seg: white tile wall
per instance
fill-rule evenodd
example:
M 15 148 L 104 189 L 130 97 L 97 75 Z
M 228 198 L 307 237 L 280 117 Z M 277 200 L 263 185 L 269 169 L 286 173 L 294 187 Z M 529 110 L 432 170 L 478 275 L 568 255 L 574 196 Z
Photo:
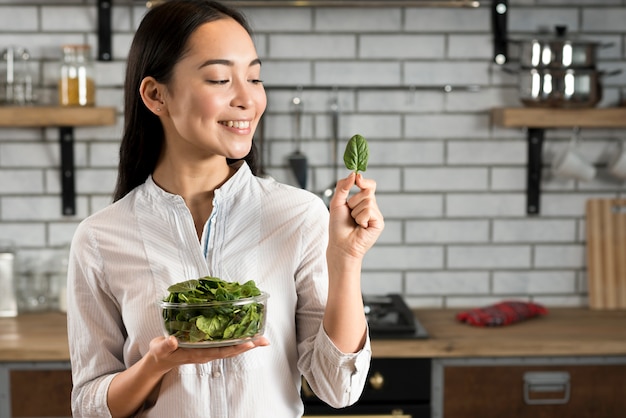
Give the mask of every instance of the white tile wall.
M 489 222 L 486 220 L 477 221 L 473 220 L 410 220 L 406 222 L 406 243 L 420 243 L 424 244 L 431 243 L 484 243 L 489 241 Z
M 264 123 L 265 142 L 264 157 L 271 174 L 281 181 L 294 182 L 284 159 L 293 149 L 293 121 L 289 104 L 299 85 L 304 88 L 303 150 L 310 156 L 310 189 L 317 193 L 332 181 L 329 103 L 338 96 L 341 114 L 340 135 L 342 142 L 357 131 L 370 140 L 371 158 L 367 175 L 377 180 L 380 206 L 386 217 L 386 230 L 365 260 L 363 274 L 364 293 L 403 293 L 412 306 L 476 306 L 510 298 L 533 300 L 552 306 L 586 306 L 584 203 L 590 197 L 622 197 L 625 184 L 609 177 L 604 167 L 617 141 L 626 138 L 624 130 L 584 130 L 581 152 L 598 166 L 598 178 L 588 183 L 560 180 L 550 176 L 549 164 L 555 153 L 569 141 L 571 130 L 547 131 L 541 215 L 535 218 L 525 215 L 526 151 L 525 130 L 491 127 L 489 112 L 495 106 L 518 106 L 516 78 L 491 63 L 492 41 L 489 1 L 477 9 L 419 8 L 245 8 L 251 21 L 263 68 L 269 104 Z M 117 156 L 122 127 L 122 88 L 126 57 L 133 33 L 146 9 L 140 4 L 120 1 L 113 6 L 113 62 L 97 62 L 98 105 L 118 107 L 120 116 L 115 126 L 76 129 L 77 216 L 61 216 L 58 133 L 55 129 L 0 129 L 0 239 L 13 239 L 24 254 L 34 257 L 69 243 L 78 221 L 110 203 L 116 175 Z M 57 63 L 63 43 L 86 42 L 97 48 L 95 0 L 16 1 L 0 0 L 0 49 L 11 44 L 28 46 L 33 58 L 31 69 L 37 81 L 40 101 L 54 102 Z M 521 37 L 565 23 L 573 33 L 611 45 L 601 49 L 599 58 L 602 69 L 626 69 L 626 0 L 511 0 L 509 14 L 510 36 Z M 602 106 L 614 105 L 626 80 L 626 73 L 606 78 Z M 337 86 L 337 92 L 319 86 Z

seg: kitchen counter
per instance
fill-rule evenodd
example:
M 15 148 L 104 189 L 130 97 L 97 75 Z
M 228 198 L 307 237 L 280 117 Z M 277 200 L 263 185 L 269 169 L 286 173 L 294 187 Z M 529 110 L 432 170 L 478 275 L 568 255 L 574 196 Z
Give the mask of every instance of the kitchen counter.
M 626 310 L 591 310 L 584 308 L 552 308 L 547 316 L 534 318 L 508 326 L 496 327 L 476 327 L 455 321 L 455 314 L 461 310 L 427 309 L 415 310 L 417 317 L 429 333 L 430 338 L 425 340 L 408 340 L 404 341 L 378 340 L 372 343 L 373 355 L 377 357 L 416 357 L 439 358 L 495 357 L 578 356 L 626 356 Z
M 59 312 L 47 312 L 45 313 L 31 313 L 19 315 L 15 317 L 0 318 L 0 362 L 41 361 L 69 361 L 69 350 L 67 336 L 66 314 Z
M 414 340 L 373 340 L 372 345 L 374 357 L 417 357 L 430 358 L 572 356 L 626 356 L 626 310 L 617 311 L 555 308 L 547 316 L 535 318 L 510 326 L 490 328 L 479 328 L 457 322 L 454 318 L 457 310 L 435 309 L 419 309 L 414 312 L 428 332 L 431 338 Z M 0 362 L 43 361 L 69 361 L 69 351 L 66 334 L 66 316 L 62 313 L 50 312 L 38 314 L 26 314 L 11 318 L 0 318 Z

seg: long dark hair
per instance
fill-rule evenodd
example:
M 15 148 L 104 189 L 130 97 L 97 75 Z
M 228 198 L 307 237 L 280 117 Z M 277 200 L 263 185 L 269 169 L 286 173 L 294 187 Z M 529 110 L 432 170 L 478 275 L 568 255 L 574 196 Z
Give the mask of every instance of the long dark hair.
M 124 131 L 120 149 L 117 185 L 114 194 L 114 201 L 119 200 L 136 187 L 144 182 L 154 170 L 163 146 L 164 132 L 159 118 L 147 109 L 140 96 L 140 84 L 145 77 L 152 76 L 160 83 L 167 84 L 171 79 L 174 66 L 181 58 L 189 38 L 198 27 L 206 23 L 226 18 L 232 18 L 251 34 L 251 30 L 244 16 L 239 12 L 216 1 L 200 0 L 172 0 L 156 6 L 147 12 L 136 32 L 128 55 L 125 84 L 124 109 Z M 244 159 L 248 164 L 254 174 L 260 173 L 261 169 L 258 165 L 258 152 L 253 140 L 252 150 Z M 228 159 L 229 164 L 237 161 Z

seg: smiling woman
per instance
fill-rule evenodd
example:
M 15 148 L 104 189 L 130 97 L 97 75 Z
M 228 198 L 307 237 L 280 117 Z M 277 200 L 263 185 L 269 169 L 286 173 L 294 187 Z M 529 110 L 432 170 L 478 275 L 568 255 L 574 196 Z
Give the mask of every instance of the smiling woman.
M 144 77 L 140 86 L 141 99 L 146 107 L 159 117 L 164 131 L 163 149 L 152 175 L 154 180 L 167 191 L 174 191 L 179 187 L 176 183 L 178 175 L 196 177 L 211 173 L 213 178 L 207 180 L 218 186 L 232 169 L 226 164 L 221 164 L 220 170 L 215 170 L 214 160 L 241 160 L 251 152 L 253 134 L 265 109 L 267 100 L 260 78 L 260 62 L 248 31 L 233 19 L 221 19 L 201 26 L 190 36 L 187 50 L 174 66 L 171 78 L 163 83 L 151 76 Z M 199 218 L 194 217 L 200 235 L 207 219 L 198 214 Z M 201 211 L 206 217 L 211 211 Z M 212 170 L 207 170 L 207 164 L 211 164 Z M 226 39 L 222 33 L 230 34 Z
M 202 14 L 189 18 L 189 23 L 183 26 L 177 24 L 184 16 L 185 11 L 180 7 L 161 5 L 172 9 L 169 14 L 148 13 L 142 23 L 142 27 L 149 27 L 151 32 L 138 30 L 133 45 L 142 47 L 130 48 L 125 89 L 125 117 L 127 124 L 120 155 L 121 159 L 120 170 L 128 166 L 129 173 L 120 171 L 115 196 L 117 200 L 142 182 L 151 174 L 166 144 L 164 130 L 175 126 L 156 123 L 139 127 L 143 120 L 159 118 L 168 122 L 172 111 L 179 111 L 181 106 L 193 107 L 194 103 L 183 101 L 190 100 L 202 101 L 202 92 L 207 94 L 211 87 L 226 89 L 241 88 L 241 77 L 250 78 L 250 82 L 257 86 L 255 98 L 263 106 L 254 112 L 256 119 L 253 130 L 264 110 L 266 101 L 264 90 L 259 80 L 260 62 L 250 36 L 250 31 L 244 17 L 239 14 L 227 15 L 215 8 L 215 16 L 205 23 Z M 244 46 L 249 57 L 238 79 L 233 79 L 236 64 L 228 55 L 239 54 Z M 256 162 L 256 151 L 253 145 L 249 154 L 244 156 L 254 172 L 258 169 Z M 168 27 L 171 34 L 160 37 L 154 36 L 161 27 Z M 233 36 L 226 38 L 213 35 L 234 28 Z M 187 33 L 185 28 L 198 26 L 197 32 Z M 170 97 L 174 90 L 181 98 Z M 166 95 L 171 109 L 164 102 Z M 146 138 L 150 138 L 150 147 L 145 147 L 148 143 Z M 145 159 L 145 166 L 137 164 Z M 246 110 L 247 115 L 252 114 L 252 110 Z M 178 73 L 178 79 L 173 78 Z
M 302 376 L 321 400 L 336 408 L 354 404 L 363 390 L 371 355 L 360 285 L 362 260 L 382 232 L 384 221 L 375 200 L 376 182 L 353 173 L 337 182 L 337 191 L 327 209 L 318 195 L 259 176 L 253 137 L 267 102 L 261 78 L 261 64 L 244 16 L 220 3 L 206 0 L 171 0 L 151 9 L 142 20 L 129 51 L 125 88 L 125 123 L 114 203 L 82 221 L 73 238 L 68 273 L 68 330 L 73 376 L 72 408 L 74 416 L 211 417 L 242 417 L 265 416 L 292 418 L 304 414 L 300 391 Z M 163 336 L 164 314 L 169 328 L 187 334 L 190 321 L 169 309 L 159 310 L 159 305 L 173 284 L 210 276 L 231 283 L 257 283 L 260 295 L 271 294 L 266 310 L 263 303 L 263 331 L 232 345 L 180 345 L 175 335 Z M 194 317 L 193 322 L 203 334 L 213 334 L 213 326 Z M 242 323 L 239 307 L 232 324 Z M 348 198 L 352 187 L 360 189 Z

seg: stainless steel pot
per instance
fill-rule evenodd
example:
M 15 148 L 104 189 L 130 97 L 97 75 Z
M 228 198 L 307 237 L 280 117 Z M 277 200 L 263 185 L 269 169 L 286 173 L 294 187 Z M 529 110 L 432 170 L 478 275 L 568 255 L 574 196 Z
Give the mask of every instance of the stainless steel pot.
M 557 26 L 554 34 L 545 36 L 537 36 L 527 40 L 514 40 L 511 42 L 519 44 L 519 63 L 522 68 L 549 68 L 554 69 L 587 68 L 591 69 L 596 67 L 598 49 L 612 44 L 608 43 L 602 44 L 598 42 L 579 39 L 567 36 L 567 28 L 564 26 Z
M 601 78 L 603 74 L 594 69 L 552 69 L 548 68 L 536 69 L 520 69 L 519 76 L 520 101 L 525 105 L 531 107 L 587 108 L 595 106 L 602 98 Z

